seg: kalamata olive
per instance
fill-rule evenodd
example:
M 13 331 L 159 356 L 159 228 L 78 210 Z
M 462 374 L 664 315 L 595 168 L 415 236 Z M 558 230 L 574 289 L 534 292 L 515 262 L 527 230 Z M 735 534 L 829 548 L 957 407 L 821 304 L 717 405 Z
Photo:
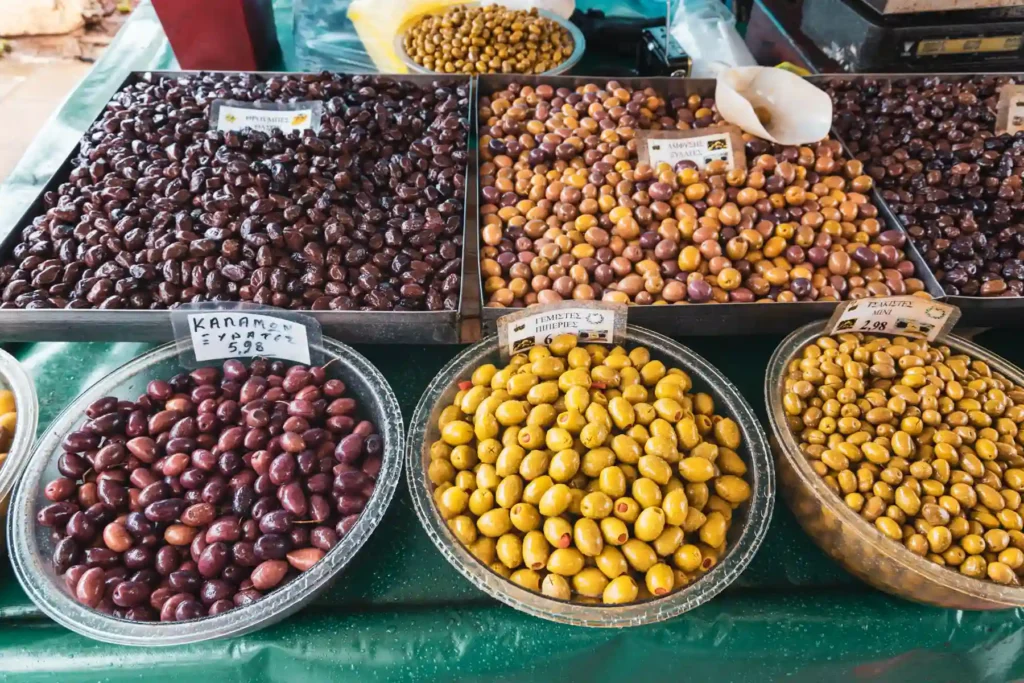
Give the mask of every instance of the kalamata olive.
M 289 566 L 287 562 L 282 560 L 271 559 L 263 562 L 254 569 L 251 578 L 254 588 L 259 591 L 265 591 L 275 587 L 282 581 L 288 570 Z
M 202 579 L 198 572 L 187 570 L 178 570 L 171 573 L 168 577 L 169 586 L 175 591 L 196 594 L 202 586 Z
M 292 547 L 291 538 L 285 534 L 265 534 L 257 539 L 254 544 L 254 552 L 257 559 L 263 561 L 273 559 L 284 559 L 287 553 Z
M 153 531 L 153 524 L 147 519 L 143 513 L 137 512 L 132 512 L 127 515 L 124 526 L 129 533 L 136 539 L 140 539 Z
M 334 529 L 326 526 L 316 526 L 310 533 L 310 541 L 313 546 L 327 552 L 336 545 L 338 541 L 338 536 Z
M 122 557 L 125 567 L 131 570 L 141 570 L 146 569 L 153 565 L 155 556 L 151 549 L 143 547 L 134 547 L 127 550 Z
M 81 479 L 90 468 L 89 463 L 79 455 L 65 452 L 58 458 L 58 470 L 63 476 L 73 480 Z
M 253 543 L 246 541 L 240 541 L 233 544 L 231 551 L 232 558 L 236 564 L 245 567 L 254 567 L 258 562 L 255 555 Z
M 198 571 L 203 577 L 208 579 L 218 577 L 226 565 L 229 558 L 229 548 L 227 544 L 223 542 L 213 542 L 203 550 L 197 563 Z
M 97 417 L 84 424 L 84 429 L 101 436 L 105 436 L 117 433 L 124 429 L 124 419 L 121 414 L 115 412 L 111 412 Z
M 286 452 L 279 455 L 272 461 L 268 473 L 268 475 L 272 483 L 279 486 L 286 484 L 295 477 L 296 469 L 295 457 L 290 453 Z
M 359 514 L 351 514 L 341 519 L 337 524 L 335 530 L 339 538 L 339 539 L 345 536 L 352 528 L 358 520 Z
M 118 509 L 127 505 L 129 498 L 127 489 L 123 486 L 110 480 L 105 479 L 98 482 L 97 487 L 97 494 L 101 502 L 113 509 Z
M 155 442 L 149 436 L 139 436 L 129 440 L 126 444 L 127 450 L 134 456 L 144 463 L 151 463 L 155 461 L 157 451 Z
M 105 591 L 105 579 L 104 570 L 99 567 L 92 567 L 83 573 L 77 583 L 75 591 L 75 597 L 81 603 L 92 608 L 96 608 L 102 599 Z
M 117 409 L 118 401 L 115 397 L 104 397 L 93 402 L 86 410 L 86 416 L 92 420 L 100 416 L 114 412 Z
M 76 541 L 70 537 L 65 537 L 57 543 L 54 549 L 52 560 L 54 569 L 58 574 L 62 574 L 78 561 L 81 555 L 80 547 Z
M 205 605 L 210 605 L 220 600 L 227 600 L 234 594 L 235 590 L 231 584 L 222 580 L 213 579 L 205 582 L 200 591 L 200 599 Z
M 245 590 L 242 590 L 235 594 L 233 601 L 235 607 L 245 607 L 258 601 L 262 597 L 262 593 L 254 589 L 249 589 Z M 272 576 L 267 578 L 273 578 Z
M 303 518 L 306 514 L 308 510 L 308 503 L 300 483 L 293 481 L 278 489 L 277 496 L 280 503 L 283 508 L 299 518 Z
M 176 498 L 160 500 L 145 507 L 144 512 L 146 518 L 153 522 L 162 523 L 169 523 L 175 521 L 186 508 L 187 504 L 184 500 Z
M 259 521 L 259 530 L 265 534 L 281 534 L 286 533 L 291 530 L 293 523 L 293 514 L 285 510 L 275 510 L 262 516 Z
M 112 599 L 113 603 L 121 607 L 133 607 L 148 602 L 150 595 L 152 591 L 148 585 L 144 583 L 131 581 L 123 581 L 113 590 Z
M 363 437 L 354 433 L 348 435 L 341 439 L 336 448 L 335 453 L 336 458 L 341 462 L 349 464 L 355 463 L 361 456 L 363 452 Z
M 215 616 L 235 608 L 235 604 L 229 599 L 223 599 L 215 602 L 210 605 L 207 612 L 208 616 Z
M 241 536 L 241 525 L 238 519 L 233 517 L 222 517 L 211 524 L 206 533 L 206 539 L 210 544 L 222 541 L 232 542 L 237 541 Z
M 193 597 L 186 593 L 176 593 L 167 598 L 163 603 L 160 609 L 160 621 L 165 622 L 176 621 L 176 611 L 180 605 L 186 601 L 194 601 Z
M 100 567 L 107 569 L 114 567 L 120 562 L 120 554 L 106 548 L 93 547 L 85 549 L 85 563 L 91 567 Z
M 352 495 L 346 494 L 338 496 L 336 506 L 339 514 L 343 517 L 359 514 L 365 507 L 366 503 L 366 499 L 360 495 Z
M 66 532 L 68 536 L 82 544 L 87 544 L 91 542 L 98 532 L 98 525 L 92 520 L 81 510 L 72 514 L 68 520 L 66 526 Z
M 49 505 L 40 510 L 37 516 L 38 523 L 46 527 L 61 527 L 65 525 L 71 517 L 79 511 L 79 506 L 71 502 L 61 502 Z

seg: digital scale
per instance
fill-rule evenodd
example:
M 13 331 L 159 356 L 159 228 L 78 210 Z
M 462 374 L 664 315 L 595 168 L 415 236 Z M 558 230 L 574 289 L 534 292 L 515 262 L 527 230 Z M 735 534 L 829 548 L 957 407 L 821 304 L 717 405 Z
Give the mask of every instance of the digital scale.
M 800 30 L 813 45 L 843 70 L 860 72 L 885 71 L 971 72 L 1024 71 L 1024 0 L 803 0 Z

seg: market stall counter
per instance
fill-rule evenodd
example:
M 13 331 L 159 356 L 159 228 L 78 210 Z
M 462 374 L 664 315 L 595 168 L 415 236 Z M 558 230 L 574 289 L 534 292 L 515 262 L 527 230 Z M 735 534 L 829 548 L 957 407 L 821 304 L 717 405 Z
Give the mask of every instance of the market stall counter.
M 684 670 L 690 680 L 738 681 L 763 680 L 1004 681 L 1024 677 L 1019 645 L 1024 629 L 1024 612 L 965 612 L 927 607 L 887 596 L 858 581 L 818 550 L 784 505 L 777 505 L 762 546 L 738 580 L 711 602 L 672 620 L 623 630 L 592 629 L 546 622 L 499 604 L 464 579 L 433 546 L 416 517 L 404 481 L 375 534 L 337 580 L 308 607 L 272 627 L 240 637 L 166 648 L 113 646 L 93 641 L 63 628 L 44 616 L 18 585 L 7 560 L 0 565 L 0 677 L 26 681 L 177 680 L 196 675 L 225 681 L 314 680 L 623 680 L 642 667 L 647 678 L 677 679 Z M 171 69 L 174 64 L 151 7 L 145 2 L 87 79 L 75 91 L 0 192 L 8 221 L 20 216 L 130 70 Z M 142 343 L 68 343 L 6 344 L 33 378 L 39 399 L 39 435 L 82 392 L 111 371 L 152 348 Z M 766 366 L 782 335 L 681 339 L 735 385 L 763 425 L 768 424 L 763 398 Z M 354 348 L 379 369 L 396 394 L 406 425 L 425 387 L 462 348 L 355 344 Z M 1024 364 L 1024 355 L 1009 336 L 990 330 L 973 340 L 1017 364 Z M 291 3 L 275 2 L 286 67 L 291 68 Z

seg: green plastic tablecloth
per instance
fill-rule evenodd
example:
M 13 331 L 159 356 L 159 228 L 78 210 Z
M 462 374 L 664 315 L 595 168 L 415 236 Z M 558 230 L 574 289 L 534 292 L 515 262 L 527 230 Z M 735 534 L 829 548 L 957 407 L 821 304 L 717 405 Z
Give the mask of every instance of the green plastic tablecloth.
M 5 560 L 0 566 L 0 679 L 23 681 L 167 681 L 197 676 L 216 681 L 337 680 L 556 680 L 621 681 L 634 678 L 697 681 L 919 681 L 956 682 L 1024 680 L 1024 613 L 1018 610 L 980 613 L 935 609 L 893 599 L 858 583 L 812 545 L 780 500 L 761 551 L 736 583 L 711 603 L 665 623 L 618 631 L 566 627 L 529 617 L 502 605 L 475 589 L 447 564 L 420 529 L 403 482 L 381 526 L 341 577 L 310 607 L 274 627 L 243 637 L 171 649 L 118 647 L 90 641 L 52 623 L 25 597 Z M 90 74 L 49 123 L 0 191 L 0 236 L 7 231 L 62 160 L 129 70 L 173 68 L 173 58 L 151 7 L 143 3 Z M 33 374 L 40 400 L 40 434 L 72 398 L 109 371 L 151 347 L 134 343 L 44 343 L 7 346 Z M 767 360 L 781 338 L 753 336 L 740 338 L 683 338 L 683 342 L 712 362 L 737 385 L 763 421 L 762 387 Z M 387 347 L 355 347 L 379 367 L 396 392 L 407 422 L 424 387 L 460 347 Z M 1012 339 L 990 330 L 976 340 L 1018 363 L 1024 363 L 1024 352 Z M 278 1 L 278 21 L 286 68 L 291 65 L 290 5 Z

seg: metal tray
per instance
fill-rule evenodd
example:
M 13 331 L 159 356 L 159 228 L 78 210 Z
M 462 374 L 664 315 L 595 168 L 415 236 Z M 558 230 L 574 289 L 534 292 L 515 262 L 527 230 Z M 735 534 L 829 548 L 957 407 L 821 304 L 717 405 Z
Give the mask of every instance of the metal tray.
M 958 307 L 961 311 L 961 317 L 958 324 L 962 327 L 1005 327 L 1024 326 L 1024 316 L 1019 315 L 1024 311 L 1024 296 L 1006 297 L 950 296 L 943 293 L 942 298 L 945 302 Z M 1024 72 L 992 72 L 983 74 L 936 72 L 932 73 L 899 73 L 895 74 L 875 73 L 845 75 L 841 74 L 827 74 L 808 76 L 808 80 L 824 90 L 823 85 L 834 80 L 881 80 L 920 79 L 932 77 L 940 77 L 948 79 L 965 79 L 975 75 L 988 76 L 1010 76 L 1024 81 Z M 894 224 L 905 232 L 906 228 L 897 217 L 891 206 L 882 197 L 881 192 L 876 186 L 873 190 L 873 198 L 888 224 Z M 848 152 L 847 142 L 833 128 L 832 136 L 841 142 Z M 931 280 L 941 289 L 931 269 L 924 266 Z M 912 251 L 920 258 L 915 244 Z M 924 263 L 922 258 L 918 267 L 922 267 Z M 915 258 L 915 266 L 919 263 Z
M 301 311 L 320 321 L 325 335 L 350 343 L 386 343 L 431 344 L 458 343 L 463 300 L 466 290 L 466 243 L 469 233 L 470 201 L 476 201 L 475 156 L 470 152 L 475 136 L 475 84 L 470 77 L 457 75 L 382 75 L 397 81 L 427 84 L 439 80 L 469 83 L 469 106 L 465 114 L 469 128 L 467 143 L 466 196 L 464 201 L 462 267 L 458 309 L 454 311 L 417 311 L 413 312 L 371 311 Z M 174 338 L 169 310 L 29 309 L 0 309 L 0 341 L 167 341 Z M 22 230 L 43 212 L 43 195 L 58 188 L 69 176 L 81 145 L 77 144 L 42 189 L 26 212 L 16 219 L 0 219 L 0 260 L 6 259 L 20 239 Z M 144 73 L 171 78 L 210 72 L 190 71 L 130 72 L 116 92 L 139 81 Z M 299 73 L 254 72 L 263 77 L 303 75 Z
M 803 324 L 831 316 L 839 302 L 753 303 L 674 305 L 630 305 L 628 310 L 629 322 L 671 336 L 716 336 L 746 334 L 775 334 L 786 333 Z M 516 82 L 532 85 L 547 84 L 557 87 L 576 87 L 589 83 L 613 80 L 632 88 L 652 87 L 668 97 L 696 94 L 706 98 L 714 96 L 717 81 L 713 79 L 645 78 L 615 78 L 564 76 L 485 75 L 478 78 L 475 110 L 479 119 L 479 98 Z M 944 298 L 941 287 L 908 237 L 907 256 L 912 260 L 928 292 L 937 298 Z M 482 311 L 481 315 L 484 334 L 495 333 L 498 318 L 519 309 L 486 307 L 482 276 L 477 277 Z M 888 228 L 904 231 L 889 211 L 880 211 Z M 478 233 L 481 223 L 478 201 L 475 219 Z M 478 145 L 476 163 L 478 169 L 480 162 Z

